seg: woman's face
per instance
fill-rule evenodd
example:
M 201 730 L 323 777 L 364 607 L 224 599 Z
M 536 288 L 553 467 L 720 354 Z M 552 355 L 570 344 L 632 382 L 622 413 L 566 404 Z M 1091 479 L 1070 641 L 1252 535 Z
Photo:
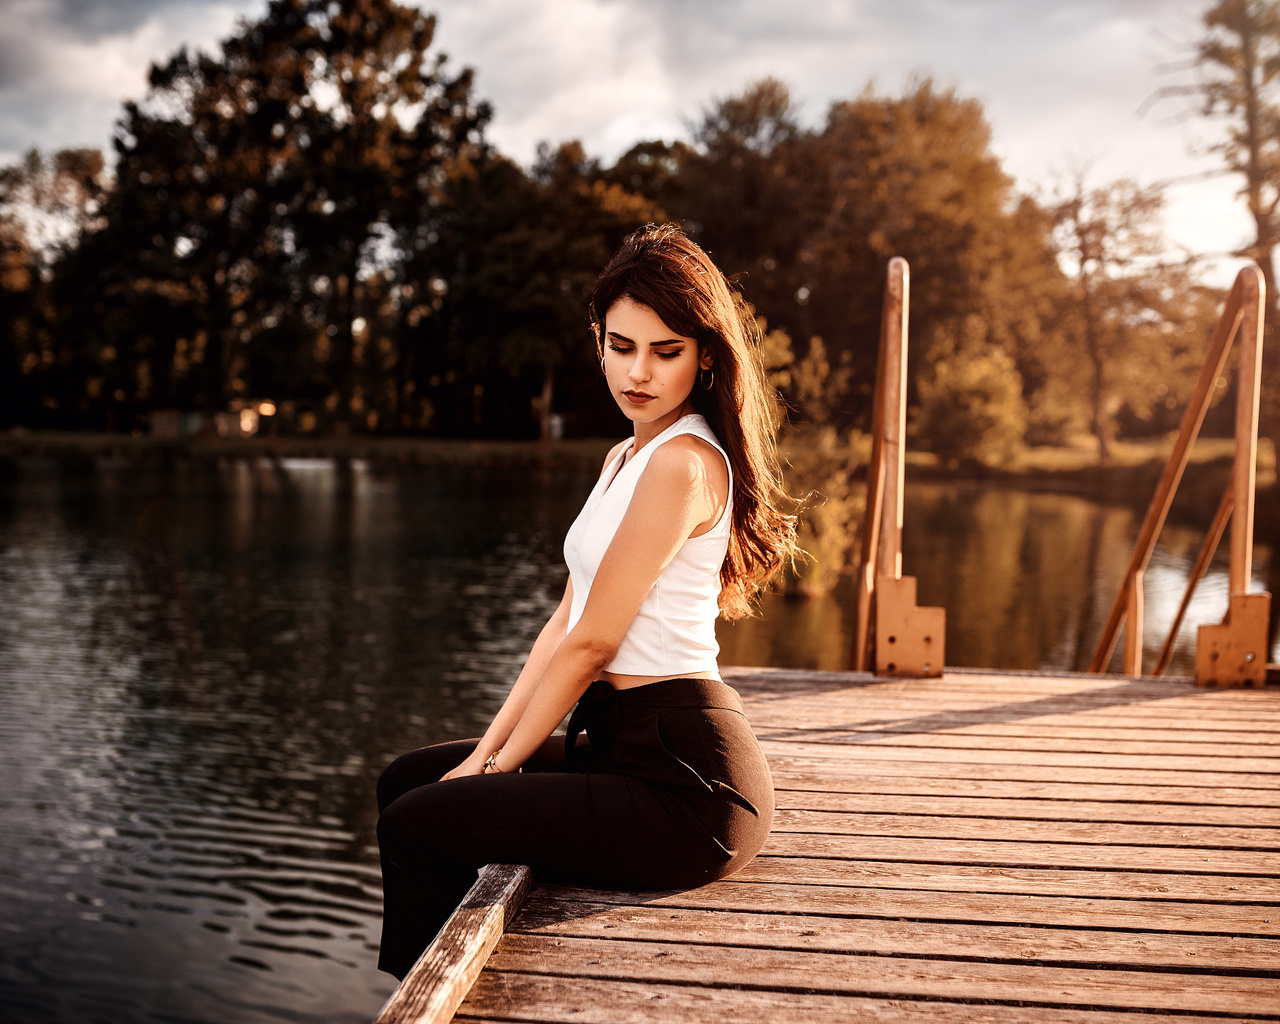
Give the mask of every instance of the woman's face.
M 700 354 L 696 339 L 674 334 L 652 309 L 624 296 L 615 302 L 605 314 L 603 347 L 605 372 L 611 393 L 622 411 L 633 423 L 651 425 L 661 430 L 692 410 L 691 394 L 700 370 L 712 366 L 711 351 Z

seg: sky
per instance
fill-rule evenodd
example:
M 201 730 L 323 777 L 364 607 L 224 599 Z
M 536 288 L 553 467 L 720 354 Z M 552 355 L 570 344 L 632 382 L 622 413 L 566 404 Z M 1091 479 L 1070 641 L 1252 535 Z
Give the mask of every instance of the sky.
M 598 0 L 422 0 L 418 5 L 439 15 L 436 43 L 453 64 L 475 68 L 477 94 L 495 107 L 488 137 L 501 151 L 527 165 L 540 141 L 582 140 L 589 154 L 610 162 L 640 139 L 688 137 L 690 124 L 710 104 L 769 74 L 787 84 L 806 124 L 821 125 L 831 102 L 860 93 L 869 83 L 879 94 L 898 95 L 919 75 L 983 102 L 993 133 L 993 148 L 1020 190 L 1046 196 L 1077 167 L 1086 166 L 1090 185 L 1127 177 L 1144 184 L 1168 182 L 1165 228 L 1171 241 L 1196 253 L 1226 256 L 1249 238 L 1249 223 L 1233 181 L 1208 150 L 1222 128 L 1185 112 L 1187 101 L 1164 100 L 1140 117 L 1140 110 L 1159 88 L 1194 81 L 1187 67 L 1207 0 Z M 69 146 L 108 147 L 122 101 L 144 95 L 147 68 L 183 45 L 213 51 L 241 17 L 260 17 L 267 0 L 0 0 L 0 162 L 10 162 L 33 146 L 50 151 Z M 1222 257 L 1208 277 L 1227 284 L 1241 261 Z

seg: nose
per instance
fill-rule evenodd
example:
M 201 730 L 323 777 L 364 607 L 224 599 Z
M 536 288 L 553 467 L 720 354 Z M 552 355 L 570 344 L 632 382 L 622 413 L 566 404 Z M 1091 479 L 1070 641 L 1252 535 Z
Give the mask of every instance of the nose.
M 628 370 L 628 378 L 634 382 L 639 383 L 648 380 L 650 376 L 649 358 L 648 356 L 637 353 Z

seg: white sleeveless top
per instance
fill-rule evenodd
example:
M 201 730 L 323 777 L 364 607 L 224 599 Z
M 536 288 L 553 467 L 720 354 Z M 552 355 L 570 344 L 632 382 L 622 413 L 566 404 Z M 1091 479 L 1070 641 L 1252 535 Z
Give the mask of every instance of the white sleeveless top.
M 565 538 L 564 555 L 571 576 L 573 595 L 567 628 L 573 629 L 582 614 L 598 567 L 630 503 L 638 481 L 653 452 L 664 442 L 687 433 L 711 443 L 725 459 L 730 475 L 729 499 L 717 523 L 707 533 L 687 539 L 655 582 L 606 670 L 620 675 L 675 676 L 696 672 L 718 673 L 716 660 L 719 650 L 714 624 L 719 612 L 720 570 L 727 552 L 732 522 L 732 471 L 727 455 L 704 417 L 695 413 L 682 417 L 659 434 L 624 465 L 622 461 L 635 442 L 621 449 L 606 467 Z

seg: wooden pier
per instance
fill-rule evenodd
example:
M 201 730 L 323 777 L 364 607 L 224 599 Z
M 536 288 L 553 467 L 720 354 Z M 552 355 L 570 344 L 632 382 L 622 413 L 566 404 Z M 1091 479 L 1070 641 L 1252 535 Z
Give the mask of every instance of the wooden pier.
M 1280 694 L 1273 690 L 1205 690 L 1185 681 L 1103 676 L 1050 676 L 949 671 L 939 679 L 876 679 L 866 674 L 752 670 L 730 671 L 773 769 L 779 801 L 774 831 L 761 856 L 735 877 L 692 891 L 640 895 L 535 884 L 454 1019 L 475 1022 L 771 1022 L 782 1021 L 1073 1022 L 1096 1024 L 1280 1019 Z

